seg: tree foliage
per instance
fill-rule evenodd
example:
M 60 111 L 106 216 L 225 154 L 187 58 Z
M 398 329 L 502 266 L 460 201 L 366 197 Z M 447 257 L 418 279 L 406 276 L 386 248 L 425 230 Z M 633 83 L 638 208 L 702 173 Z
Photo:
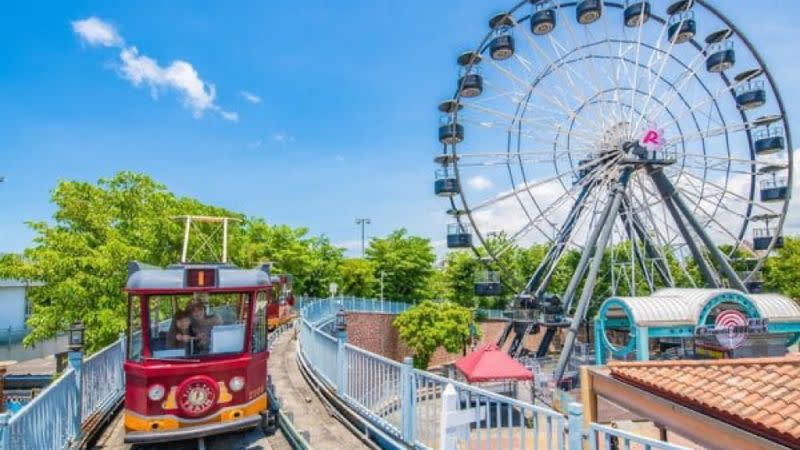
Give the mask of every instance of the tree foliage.
M 353 258 L 344 260 L 341 265 L 341 286 L 340 291 L 345 295 L 368 298 L 376 295 L 376 286 L 378 283 L 373 265 L 369 260 Z
M 470 340 L 470 325 L 472 321 L 472 314 L 471 310 L 451 302 L 435 303 L 431 301 L 425 301 L 405 311 L 394 320 L 393 324 L 402 340 L 414 351 L 414 366 L 421 369 L 427 369 L 430 359 L 437 348 L 443 347 L 449 352 L 454 353 L 462 350 Z
M 407 302 L 411 302 L 426 298 L 430 293 L 429 289 L 434 270 L 435 255 L 428 239 L 416 236 L 410 236 L 405 229 L 395 231 L 385 238 L 372 238 L 366 252 L 366 259 L 374 266 L 376 279 L 380 277 L 380 273 L 384 271 L 384 296 L 388 299 Z
M 164 266 L 179 260 L 183 225 L 171 218 L 187 214 L 235 217 L 242 220 L 229 226 L 231 261 L 244 267 L 268 260 L 275 261 L 277 270 L 293 273 L 297 288 L 318 296 L 327 291 L 327 281 L 337 279 L 343 250 L 336 248 L 324 237 L 308 237 L 306 229 L 270 225 L 225 209 L 203 204 L 193 199 L 176 196 L 147 176 L 123 171 L 113 177 L 93 183 L 70 181 L 60 182 L 51 194 L 56 210 L 52 222 L 29 222 L 35 233 L 33 245 L 20 256 L 8 255 L 0 259 L 0 276 L 42 282 L 43 286 L 31 288 L 27 294 L 33 311 L 27 323 L 32 332 L 25 338 L 27 344 L 50 338 L 67 329 L 73 321 L 80 320 L 85 324 L 87 349 L 91 352 L 113 341 L 126 328 L 126 297 L 122 291 L 127 279 L 127 263 L 134 260 Z M 194 240 L 188 252 L 197 261 L 216 260 L 213 248 L 201 248 Z
M 764 271 L 765 283 L 765 287 L 767 291 L 778 292 L 796 300 L 800 299 L 800 238 L 785 236 L 783 248 L 779 249 L 774 256 L 769 258 L 766 263 Z

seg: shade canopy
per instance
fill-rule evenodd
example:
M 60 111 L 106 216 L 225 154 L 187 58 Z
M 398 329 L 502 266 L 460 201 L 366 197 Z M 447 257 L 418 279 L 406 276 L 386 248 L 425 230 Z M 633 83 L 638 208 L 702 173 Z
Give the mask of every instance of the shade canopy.
M 464 375 L 468 382 L 481 382 L 515 380 L 533 380 L 533 373 L 518 362 L 502 351 L 495 344 L 486 344 L 479 347 L 473 352 L 456 361 L 455 365 L 458 370 Z

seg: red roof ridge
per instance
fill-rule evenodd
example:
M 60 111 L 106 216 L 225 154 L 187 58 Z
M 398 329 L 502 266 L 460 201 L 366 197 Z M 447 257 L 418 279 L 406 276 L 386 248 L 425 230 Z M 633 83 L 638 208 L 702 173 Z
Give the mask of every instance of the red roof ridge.
M 627 368 L 650 367 L 668 367 L 691 366 L 722 366 L 735 365 L 739 366 L 746 365 L 792 364 L 800 364 L 800 355 L 788 355 L 779 357 L 747 358 L 712 360 L 680 360 L 658 361 L 613 361 L 608 363 L 608 368 Z

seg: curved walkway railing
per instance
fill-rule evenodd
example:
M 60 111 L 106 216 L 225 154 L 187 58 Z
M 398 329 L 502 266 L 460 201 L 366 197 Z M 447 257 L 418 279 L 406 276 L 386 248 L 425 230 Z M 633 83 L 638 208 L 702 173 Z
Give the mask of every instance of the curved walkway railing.
M 328 331 L 339 310 L 397 314 L 409 308 L 407 304 L 355 298 L 305 300 L 301 305 L 300 330 L 300 355 L 317 376 L 342 400 L 363 418 L 404 446 L 427 449 L 448 450 L 457 446 L 469 448 L 487 448 L 582 449 L 587 438 L 595 449 L 599 443 L 624 442 L 627 449 L 632 443 L 648 448 L 676 449 L 680 447 L 593 424 L 583 433 L 582 406 L 576 403 L 570 404 L 568 417 L 557 411 L 507 397 L 412 367 L 410 358 L 400 363 L 346 343 L 346 331 Z
M 124 349 L 124 339 L 120 339 L 82 362 L 80 353 L 70 353 L 70 366 L 59 378 L 40 393 L 30 402 L 12 416 L 7 413 L 0 414 L 0 450 L 20 450 L 71 449 L 80 446 L 85 432 L 107 416 L 123 397 L 124 391 L 124 375 L 123 371 Z

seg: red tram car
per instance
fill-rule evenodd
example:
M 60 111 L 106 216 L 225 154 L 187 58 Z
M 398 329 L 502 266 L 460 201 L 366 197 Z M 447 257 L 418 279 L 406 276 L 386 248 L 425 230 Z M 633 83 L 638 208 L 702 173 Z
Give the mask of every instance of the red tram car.
M 177 264 L 162 268 L 131 262 L 126 290 L 128 297 L 128 339 L 125 365 L 126 383 L 124 419 L 127 443 L 161 442 L 202 437 L 271 423 L 267 394 L 268 326 L 270 306 L 287 293 L 287 283 L 279 277 L 271 277 L 269 264 L 252 270 L 240 269 L 229 264 Z

